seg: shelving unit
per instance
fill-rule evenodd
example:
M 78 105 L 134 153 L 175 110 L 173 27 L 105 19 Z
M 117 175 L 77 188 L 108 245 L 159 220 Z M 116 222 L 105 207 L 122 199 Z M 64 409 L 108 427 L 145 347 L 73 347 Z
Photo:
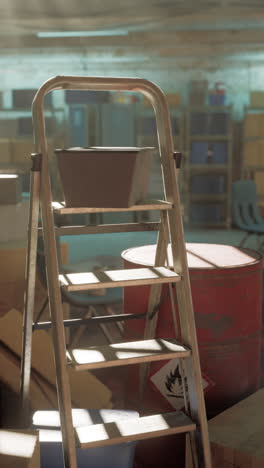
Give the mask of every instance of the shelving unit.
M 152 107 L 145 107 L 143 104 L 138 106 L 137 123 L 137 146 L 142 147 L 150 147 L 159 148 L 158 143 L 157 136 L 155 115 Z M 170 113 L 175 151 L 183 152 L 184 142 L 184 121 L 182 108 L 178 107 L 174 107 L 170 106 Z M 157 149 L 154 155 L 151 168 L 151 175 L 149 183 L 149 198 L 163 199 L 164 197 L 159 153 Z M 160 216 L 158 211 L 156 212 L 142 212 L 140 215 L 142 221 L 158 221 Z M 181 185 L 180 183 L 179 186 L 180 192 L 182 192 Z
M 0 171 L 5 173 L 12 172 L 18 173 L 22 179 L 23 191 L 29 191 L 29 170 L 31 162 L 30 155 L 34 148 L 32 141 L 33 130 L 32 125 L 32 116 L 30 108 L 2 108 L 0 111 L 0 150 L 1 154 L 0 165 Z M 60 147 L 63 139 L 66 134 L 64 109 L 50 107 L 46 112 L 46 126 L 49 143 L 51 154 L 54 147 Z
M 242 165 L 241 178 L 247 178 L 254 179 L 256 183 L 258 199 L 261 205 L 264 205 L 264 107 L 256 107 L 248 106 L 245 107 L 243 127 L 243 144 Z
M 216 227 L 229 227 L 231 221 L 230 208 L 232 173 L 232 138 L 231 107 L 227 106 L 203 106 L 188 108 L 186 112 L 186 140 L 184 174 L 184 217 L 186 224 L 191 226 Z
M 156 128 L 156 122 L 153 109 L 142 106 L 139 110 L 138 119 L 138 140 L 137 144 L 142 147 L 149 146 L 158 148 L 158 144 Z M 170 113 L 175 151 L 183 152 L 184 142 L 184 121 L 183 116 L 184 114 L 182 108 L 178 107 L 170 107 Z M 159 155 L 157 151 L 152 164 L 151 178 L 149 188 L 150 197 L 157 198 L 163 197 L 163 190 L 161 181 L 160 164 Z

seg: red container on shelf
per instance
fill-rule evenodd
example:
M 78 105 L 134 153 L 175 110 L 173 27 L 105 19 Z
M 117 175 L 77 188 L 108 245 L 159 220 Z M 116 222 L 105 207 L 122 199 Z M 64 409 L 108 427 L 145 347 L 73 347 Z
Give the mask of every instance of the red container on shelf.
M 207 411 L 209 416 L 215 415 L 257 390 L 260 386 L 261 370 L 262 299 L 262 257 L 257 252 L 224 245 L 202 244 L 187 244 L 187 251 L 201 365 Z M 150 382 L 145 393 L 144 402 L 145 411 L 166 411 L 182 405 L 178 387 L 179 379 L 177 361 L 163 362 L 151 363 Z M 163 302 L 160 308 L 156 333 L 156 337 L 170 338 L 175 337 L 174 326 L 170 298 L 167 293 L 168 285 L 164 285 L 162 291 Z M 124 289 L 124 313 L 141 313 L 147 310 L 149 287 L 139 286 Z M 152 266 L 154 262 L 156 245 L 128 249 L 122 255 L 126 269 L 130 268 Z M 125 335 L 128 340 L 143 338 L 145 320 L 133 320 L 125 323 Z M 127 389 L 128 400 L 132 401 L 137 392 L 138 370 L 135 366 L 130 366 Z M 169 251 L 170 265 L 172 260 Z

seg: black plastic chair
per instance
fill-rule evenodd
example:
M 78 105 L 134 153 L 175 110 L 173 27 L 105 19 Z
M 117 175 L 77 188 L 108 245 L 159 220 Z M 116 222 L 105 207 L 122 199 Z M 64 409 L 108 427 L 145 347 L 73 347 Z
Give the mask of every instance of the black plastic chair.
M 122 304 L 123 296 L 122 288 L 109 288 L 111 289 L 106 289 L 104 295 L 93 295 L 86 292 L 69 292 L 62 289 L 62 302 L 79 309 L 86 309 L 84 314 L 82 313 L 82 319 L 87 319 L 93 317 L 100 317 L 101 313 L 98 313 L 98 308 L 103 309 L 105 315 L 113 315 L 115 313 L 112 307 Z M 123 327 L 121 322 L 117 321 L 117 322 L 105 324 L 101 323 L 98 324 L 109 343 L 115 342 L 117 338 L 120 339 L 123 333 Z M 46 265 L 44 251 L 44 247 L 42 238 L 38 238 L 37 267 L 40 280 L 45 289 L 47 289 L 46 270 Z M 61 260 L 59 240 L 57 238 L 57 249 L 59 268 L 60 274 L 66 274 L 77 271 L 68 266 L 63 264 Z M 84 325 L 82 325 L 73 333 L 72 333 L 68 343 L 69 348 L 76 345 L 85 330 Z M 48 296 L 47 296 L 35 320 L 36 325 L 38 323 L 48 304 Z

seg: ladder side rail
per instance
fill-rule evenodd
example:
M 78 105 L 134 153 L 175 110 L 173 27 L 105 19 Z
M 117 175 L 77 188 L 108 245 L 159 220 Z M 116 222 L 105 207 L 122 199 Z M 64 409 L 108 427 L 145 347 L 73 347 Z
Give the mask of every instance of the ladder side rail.
M 65 334 L 63 322 L 63 312 L 59 279 L 58 263 L 56 243 L 56 238 L 54 230 L 54 223 L 52 207 L 51 184 L 49 170 L 48 153 L 43 106 L 44 95 L 44 91 L 41 87 L 34 99 L 32 108 L 33 112 L 33 117 L 35 146 L 36 150 L 42 154 L 41 183 L 41 195 L 40 200 L 43 231 L 44 248 L 46 259 L 47 283 L 50 307 L 51 319 L 53 323 L 53 334 L 54 356 L 56 370 L 58 401 L 60 413 L 61 427 L 63 442 L 64 463 L 66 468 L 77 468 L 75 441 L 72 419 L 71 396 L 67 368 Z
M 206 468 L 211 466 L 210 446 L 205 406 L 201 372 L 199 354 L 192 300 L 190 283 L 184 239 L 179 237 L 179 223 L 182 223 L 180 210 L 175 209 L 170 213 L 168 213 L 170 227 L 172 252 L 174 263 L 174 269 L 179 272 L 179 263 L 181 266 L 181 281 L 176 286 L 182 340 L 186 345 L 190 345 L 192 350 L 192 357 L 185 360 L 185 364 L 190 404 L 191 415 L 196 422 L 200 424 L 202 438 L 205 458 L 204 462 Z M 177 244 L 172 240 L 177 238 Z
M 193 419 L 200 424 L 204 456 L 204 464 L 206 468 L 211 468 L 211 460 L 209 438 L 205 407 L 200 364 L 192 300 L 188 266 L 183 227 L 177 176 L 173 154 L 174 150 L 172 132 L 168 106 L 164 94 L 160 91 L 153 103 L 153 105 L 156 116 L 158 138 L 164 184 L 165 200 L 174 203 L 172 210 L 168 211 L 169 224 L 174 270 L 182 276 L 182 280 L 177 286 L 177 297 L 179 302 L 179 306 L 181 329 L 181 335 L 184 343 L 191 346 L 192 352 L 192 357 L 186 366 L 191 410 Z
M 40 169 L 41 159 L 40 155 L 32 155 L 33 163 L 30 178 L 30 202 L 28 226 L 28 238 L 25 276 L 26 280 L 26 285 L 24 301 L 23 326 L 23 330 L 21 362 L 20 393 L 22 411 L 21 418 L 23 425 L 28 425 L 30 416 L 30 390 L 31 368 L 32 340 L 32 325 L 34 313 L 35 297 L 35 284 L 36 270 L 37 252 L 38 230 L 40 183 Z

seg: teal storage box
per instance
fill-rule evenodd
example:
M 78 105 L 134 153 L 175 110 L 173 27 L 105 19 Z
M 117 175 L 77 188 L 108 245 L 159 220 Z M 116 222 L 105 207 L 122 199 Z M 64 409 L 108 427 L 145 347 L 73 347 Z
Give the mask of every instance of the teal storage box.
M 39 429 L 41 468 L 64 468 L 61 435 L 59 428 L 59 415 L 58 411 L 37 411 L 33 416 L 33 425 L 34 429 Z M 77 449 L 77 458 L 78 468 L 131 468 L 133 467 L 136 442 L 128 442 L 122 444 L 85 449 Z M 72 409 L 74 427 L 78 427 L 107 422 L 114 422 L 122 419 L 135 418 L 139 417 L 138 413 L 134 411 L 116 410 L 100 410 Z

